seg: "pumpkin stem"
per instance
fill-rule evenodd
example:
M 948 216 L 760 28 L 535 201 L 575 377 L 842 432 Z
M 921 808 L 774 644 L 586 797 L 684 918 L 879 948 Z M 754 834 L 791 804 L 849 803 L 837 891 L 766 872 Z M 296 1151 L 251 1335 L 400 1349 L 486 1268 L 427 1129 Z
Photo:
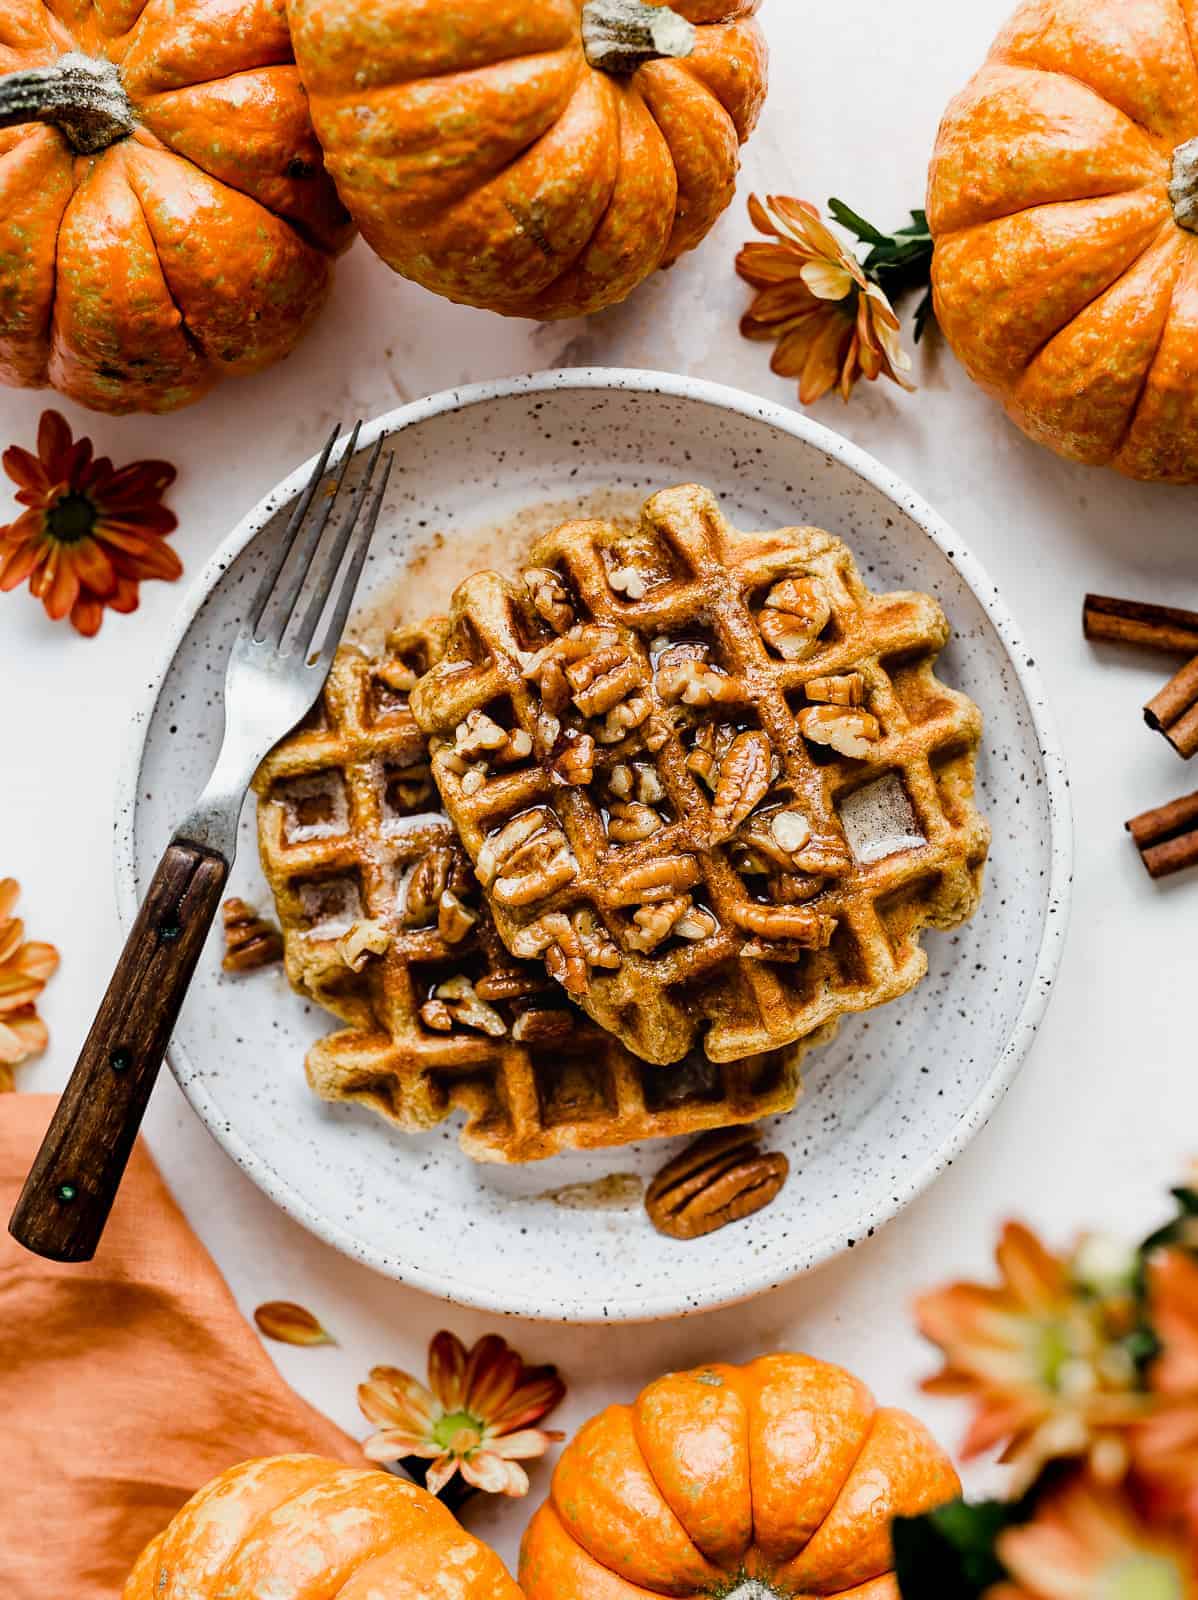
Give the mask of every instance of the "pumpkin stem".
M 585 53 L 592 67 L 614 74 L 629 74 L 648 61 L 665 58 L 683 58 L 693 53 L 697 40 L 697 31 L 694 24 L 666 5 L 651 5 L 642 0 L 587 0 L 582 13 L 582 34 Z
M 1198 138 L 1194 138 L 1176 148 L 1173 154 L 1172 175 L 1168 189 L 1169 197 L 1173 205 L 1175 222 L 1181 227 L 1198 234 Z
M 65 54 L 53 65 L 20 71 L 0 77 L 0 129 L 36 121 L 56 125 L 76 153 L 87 155 L 97 153 L 134 131 L 133 112 L 114 63 L 73 52 Z

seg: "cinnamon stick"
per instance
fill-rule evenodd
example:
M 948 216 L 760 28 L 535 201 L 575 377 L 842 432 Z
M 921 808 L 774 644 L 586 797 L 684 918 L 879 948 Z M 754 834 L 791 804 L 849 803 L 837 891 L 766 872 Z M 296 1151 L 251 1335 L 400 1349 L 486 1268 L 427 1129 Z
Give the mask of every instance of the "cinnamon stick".
M 1198 864 L 1198 791 L 1133 818 L 1125 824 L 1137 846 L 1146 869 L 1155 880 Z
M 1198 752 L 1198 656 L 1182 668 L 1144 708 L 1144 719 L 1150 727 L 1161 733 L 1181 756 L 1188 759 Z
M 1198 651 L 1198 613 L 1182 609 L 1087 593 L 1083 608 L 1083 630 L 1088 639 L 1141 645 L 1167 652 L 1191 655 Z

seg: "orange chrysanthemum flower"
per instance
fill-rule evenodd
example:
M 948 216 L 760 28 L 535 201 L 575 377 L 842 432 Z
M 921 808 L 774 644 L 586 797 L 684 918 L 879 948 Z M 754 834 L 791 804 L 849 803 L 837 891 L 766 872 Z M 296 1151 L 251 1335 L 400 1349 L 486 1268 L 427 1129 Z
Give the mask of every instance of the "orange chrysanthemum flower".
M 989 1588 L 983 1600 L 1198 1600 L 1198 1582 L 1193 1553 L 1182 1539 L 1148 1522 L 1126 1492 L 1096 1484 L 1079 1474 L 1042 1498 L 1030 1522 L 1004 1531 L 997 1541 L 997 1553 L 1013 1581 Z
M 36 1002 L 47 981 L 58 965 L 58 952 L 53 945 L 24 940 L 24 923 L 12 914 L 19 895 L 19 885 L 14 878 L 0 879 L 0 1091 L 13 1088 L 12 1068 L 26 1059 L 43 1051 L 48 1043 L 47 1029 L 37 1013 Z
M 1133 1441 L 1133 1462 L 1158 1512 L 1183 1517 L 1198 1542 L 1198 1261 L 1182 1248 L 1160 1250 L 1149 1262 L 1147 1272 L 1150 1322 L 1161 1351 L 1149 1368 L 1149 1386 L 1162 1406 L 1135 1431 Z
M 837 386 L 846 403 L 858 378 L 873 381 L 883 375 L 909 391 L 915 387 L 905 376 L 913 366 L 900 341 L 898 318 L 885 292 L 868 278 L 856 256 L 831 233 L 814 204 L 784 196 L 770 196 L 764 203 L 754 194 L 748 203 L 753 225 L 776 242 L 745 244 L 737 258 L 738 275 L 759 291 L 740 325 L 744 337 L 776 343 L 771 369 L 782 376 L 798 378 L 800 403 L 808 406 Z
M 430 1343 L 427 1387 L 408 1374 L 392 1367 L 377 1367 L 359 1388 L 359 1404 L 366 1418 L 383 1426 L 364 1445 L 368 1458 L 386 1465 L 414 1456 L 431 1462 L 425 1481 L 429 1493 L 438 1494 L 459 1470 L 468 1484 L 482 1491 L 518 1497 L 528 1493 L 529 1480 L 519 1461 L 540 1457 L 560 1435 L 534 1426 L 563 1399 L 566 1389 L 553 1366 L 529 1367 L 497 1334 L 484 1337 L 468 1351 L 456 1335 L 442 1330 Z
M 1155 1408 L 1125 1342 L 1134 1327 L 1136 1311 L 1132 1297 L 1114 1288 L 1102 1293 L 1079 1282 L 1079 1257 L 1069 1260 L 1051 1254 L 1028 1229 L 1013 1223 L 1004 1229 L 996 1254 L 1001 1282 L 995 1286 L 961 1282 L 920 1298 L 916 1308 L 920 1329 L 946 1356 L 943 1371 L 925 1383 L 927 1392 L 968 1398 L 976 1410 L 962 1450 L 966 1459 L 1003 1445 L 1002 1460 L 1016 1464 L 1021 1485 L 1029 1484 L 1047 1461 L 1060 1458 L 1088 1458 L 1097 1477 L 1110 1481 L 1121 1477 L 1128 1467 L 1128 1429 Z
M 16 500 L 27 509 L 10 525 L 0 527 L 0 591 L 10 591 L 26 581 L 53 621 L 68 616 L 79 633 L 90 637 L 99 630 L 105 606 L 126 614 L 137 608 L 141 580 L 176 580 L 182 573 L 181 561 L 164 539 L 177 525 L 176 516 L 162 505 L 160 497 L 176 476 L 174 467 L 163 461 L 140 461 L 116 471 L 107 457 L 94 458 L 92 441 L 86 436 L 74 441 L 69 425 L 58 412 L 49 410 L 40 417 L 36 455 L 14 444 L 3 452 L 3 469 L 18 487 Z

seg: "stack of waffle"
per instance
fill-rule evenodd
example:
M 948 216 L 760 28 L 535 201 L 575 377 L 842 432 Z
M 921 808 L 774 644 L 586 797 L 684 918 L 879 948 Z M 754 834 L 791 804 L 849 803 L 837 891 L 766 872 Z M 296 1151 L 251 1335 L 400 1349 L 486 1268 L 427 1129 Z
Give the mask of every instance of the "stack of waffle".
M 920 932 L 957 925 L 975 910 L 989 838 L 971 798 L 981 722 L 976 707 L 933 674 L 949 629 L 938 604 L 923 594 L 870 595 L 843 543 L 814 528 L 745 535 L 729 527 L 707 491 L 690 486 L 655 495 L 634 532 L 603 522 L 568 523 L 538 543 L 522 575 L 473 575 L 455 593 L 451 620 L 393 633 L 381 660 L 342 650 L 317 715 L 274 750 L 257 778 L 261 856 L 279 908 L 291 984 L 349 1024 L 309 1052 L 308 1079 L 325 1098 L 363 1102 L 410 1131 L 432 1127 L 456 1108 L 466 1112 L 462 1146 L 476 1159 L 509 1162 L 752 1121 L 794 1105 L 804 1051 L 828 1038 L 843 1017 L 909 991 L 927 971 Z

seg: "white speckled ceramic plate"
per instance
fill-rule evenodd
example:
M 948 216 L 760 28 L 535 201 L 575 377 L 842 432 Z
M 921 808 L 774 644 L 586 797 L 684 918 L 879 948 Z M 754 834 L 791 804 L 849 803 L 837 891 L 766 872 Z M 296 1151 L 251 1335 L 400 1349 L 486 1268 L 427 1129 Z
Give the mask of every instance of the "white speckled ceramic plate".
M 923 588 L 940 597 L 955 630 L 939 671 L 982 705 L 987 731 L 979 770 L 980 802 L 996 826 L 986 896 L 974 922 L 953 935 L 926 935 L 931 974 L 913 994 L 889 1008 L 845 1022 L 837 1042 L 809 1059 L 806 1094 L 795 1113 L 765 1124 L 766 1142 L 789 1153 L 793 1174 L 777 1202 L 754 1218 L 687 1245 L 658 1236 L 635 1201 L 615 1210 L 565 1209 L 545 1194 L 612 1173 L 652 1174 L 670 1152 L 661 1144 L 566 1157 L 525 1169 L 475 1167 L 459 1151 L 454 1123 L 419 1138 L 405 1137 L 361 1109 L 326 1106 L 310 1095 L 301 1066 L 306 1048 L 332 1021 L 291 994 L 277 970 L 242 980 L 221 977 L 219 934 L 213 934 L 174 1038 L 169 1061 L 191 1104 L 226 1150 L 281 1206 L 335 1246 L 394 1277 L 454 1300 L 501 1312 L 576 1320 L 643 1319 L 674 1315 L 759 1293 L 842 1250 L 887 1220 L 962 1150 L 1018 1070 L 1046 1004 L 1065 933 L 1072 839 L 1062 763 L 1034 666 L 992 584 L 954 534 L 890 472 L 850 444 L 792 411 L 693 379 L 637 372 L 571 370 L 447 393 L 390 413 L 363 429 L 363 450 L 383 431 L 392 436 L 397 467 L 360 597 L 366 624 L 399 606 L 414 616 L 443 601 L 453 572 L 504 543 L 500 530 L 551 525 L 579 503 L 630 507 L 655 488 L 697 478 L 713 488 L 742 527 L 816 523 L 844 536 L 874 588 Z M 310 466 L 303 466 L 240 524 L 209 565 L 179 625 L 138 726 L 118 815 L 119 898 L 127 921 L 167 836 L 205 780 L 219 736 L 224 663 L 249 583 Z M 249 805 L 231 891 L 264 900 Z

